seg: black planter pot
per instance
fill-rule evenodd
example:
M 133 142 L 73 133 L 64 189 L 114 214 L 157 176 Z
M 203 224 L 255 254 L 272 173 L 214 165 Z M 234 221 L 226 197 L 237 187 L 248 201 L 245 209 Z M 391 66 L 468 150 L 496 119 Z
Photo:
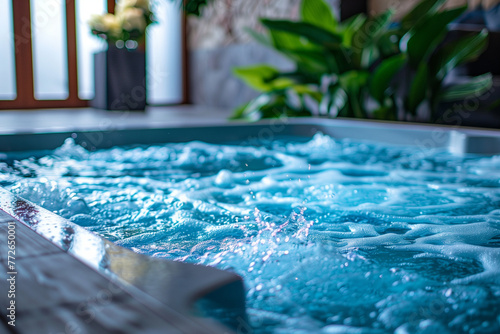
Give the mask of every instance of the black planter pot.
M 146 106 L 146 66 L 145 53 L 140 50 L 129 50 L 125 48 L 118 48 L 110 44 L 107 50 L 94 54 L 95 88 L 95 96 L 90 105 L 95 108 L 110 110 L 133 111 L 144 111 Z

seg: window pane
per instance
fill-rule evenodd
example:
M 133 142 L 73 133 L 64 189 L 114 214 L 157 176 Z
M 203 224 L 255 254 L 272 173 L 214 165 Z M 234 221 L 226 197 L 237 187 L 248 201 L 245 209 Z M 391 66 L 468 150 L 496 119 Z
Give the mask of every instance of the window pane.
M 106 43 L 100 39 L 91 34 L 88 24 L 88 22 L 93 14 L 104 14 L 107 10 L 107 1 L 103 0 L 76 0 L 77 39 L 78 59 L 78 81 L 79 90 L 78 94 L 81 99 L 92 99 L 94 96 L 94 78 L 93 55 L 96 52 L 106 49 Z
M 31 0 L 31 18 L 34 74 L 34 88 L 35 98 L 40 100 L 55 99 L 53 100 L 65 99 L 68 97 L 67 51 L 65 8 L 65 1 L 49 0 Z
M 5 50 L 2 46 L 2 52 L 0 52 L 0 100 L 12 100 L 16 98 L 15 63 L 15 56 L 13 35 L 12 8 L 12 0 L 0 0 L 0 44 L 6 47 Z
M 148 103 L 153 104 L 157 104 L 178 103 L 182 101 L 182 59 L 181 24 L 181 15 L 179 1 L 174 1 L 157 0 L 151 2 L 157 19 L 158 23 L 151 25 L 148 29 L 147 41 L 146 43 L 147 49 Z

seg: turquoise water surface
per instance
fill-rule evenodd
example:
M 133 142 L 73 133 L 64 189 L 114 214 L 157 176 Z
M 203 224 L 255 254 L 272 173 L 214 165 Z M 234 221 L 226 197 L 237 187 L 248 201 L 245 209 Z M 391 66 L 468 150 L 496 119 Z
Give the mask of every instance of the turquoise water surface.
M 5 155 L 0 163 L 0 185 L 120 245 L 151 256 L 208 265 L 236 272 L 245 278 L 249 324 L 239 324 L 249 333 L 500 333 L 500 156 L 458 156 L 439 150 L 429 150 L 338 140 L 318 133 L 311 139 L 289 138 L 251 145 L 218 145 L 199 142 L 104 150 L 89 153 L 69 139 L 63 146 L 40 157 L 19 160 Z

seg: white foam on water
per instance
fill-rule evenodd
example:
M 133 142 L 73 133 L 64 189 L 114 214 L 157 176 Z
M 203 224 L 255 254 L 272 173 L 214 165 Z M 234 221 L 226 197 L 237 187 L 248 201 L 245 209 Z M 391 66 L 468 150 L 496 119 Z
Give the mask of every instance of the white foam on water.
M 500 157 L 456 156 L 437 150 L 422 152 L 409 147 L 395 147 L 333 139 L 317 133 L 310 141 L 275 141 L 256 146 L 216 145 L 199 142 L 104 150 L 89 153 L 68 139 L 61 148 L 46 156 L 15 161 L 7 155 L 0 158 L 0 185 L 134 251 L 154 256 L 214 266 L 241 274 L 245 279 L 250 324 L 254 333 L 449 333 L 500 332 L 500 271 Z

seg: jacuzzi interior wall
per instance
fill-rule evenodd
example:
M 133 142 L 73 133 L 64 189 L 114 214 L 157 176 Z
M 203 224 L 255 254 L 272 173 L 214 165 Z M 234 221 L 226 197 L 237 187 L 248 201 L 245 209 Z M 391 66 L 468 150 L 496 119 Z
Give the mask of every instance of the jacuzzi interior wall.
M 433 127 L 348 120 L 306 119 L 297 119 L 275 120 L 254 123 L 238 123 L 207 126 L 196 126 L 169 128 L 137 129 L 126 129 L 111 131 L 72 131 L 52 133 L 11 134 L 1 135 L 0 146 L 0 152 L 15 152 L 41 150 L 50 150 L 61 146 L 66 139 L 74 138 L 76 143 L 90 150 L 126 145 L 177 142 L 186 142 L 196 140 L 212 143 L 225 143 L 233 141 L 241 141 L 250 143 L 261 140 L 272 140 L 280 136 L 296 136 L 309 138 L 319 132 L 326 134 L 338 139 L 347 138 L 393 144 L 417 146 L 422 145 L 429 147 L 447 147 L 452 131 L 444 128 L 440 130 L 439 140 L 433 139 Z
M 300 119 L 291 119 L 263 121 L 256 123 L 229 123 L 208 126 L 198 125 L 170 128 L 154 128 L 126 129 L 110 131 L 69 131 L 53 133 L 7 134 L 0 135 L 0 152 L 26 152 L 40 150 L 51 150 L 61 146 L 67 138 L 74 138 L 75 142 L 89 150 L 93 150 L 117 146 L 143 144 L 157 144 L 173 142 L 185 142 L 197 140 L 212 143 L 226 143 L 234 141 L 253 143 L 260 140 L 272 140 L 282 136 L 296 136 L 308 138 L 319 132 L 337 139 L 347 138 L 364 141 L 397 145 L 416 146 L 423 149 L 434 148 L 447 148 L 454 153 L 500 154 L 500 132 L 492 130 L 485 130 L 400 123 L 334 119 L 302 118 Z

